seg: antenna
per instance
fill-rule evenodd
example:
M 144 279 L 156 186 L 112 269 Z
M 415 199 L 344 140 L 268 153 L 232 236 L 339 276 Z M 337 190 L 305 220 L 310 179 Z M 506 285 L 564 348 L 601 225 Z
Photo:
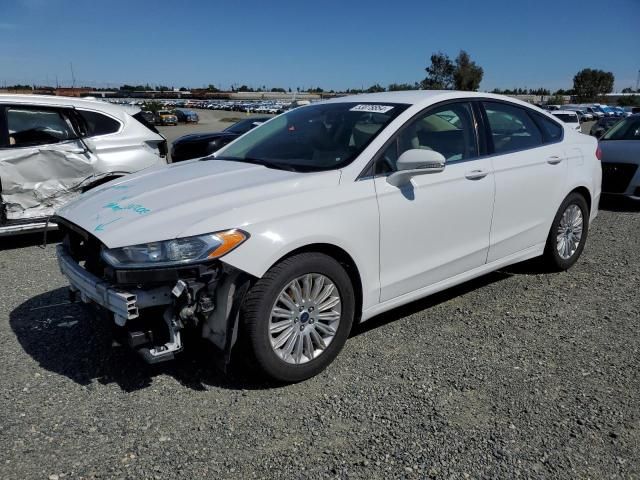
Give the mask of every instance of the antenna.
M 70 66 L 72 81 L 72 88 L 75 88 L 75 77 L 74 73 L 73 66 L 72 62 L 70 62 Z

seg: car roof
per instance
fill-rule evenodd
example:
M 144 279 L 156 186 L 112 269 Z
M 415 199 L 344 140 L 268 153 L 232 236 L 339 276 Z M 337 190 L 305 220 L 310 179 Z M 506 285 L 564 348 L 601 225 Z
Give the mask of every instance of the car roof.
M 0 94 L 0 103 L 7 103 L 44 106 L 61 107 L 71 107 L 90 110 L 101 111 L 116 117 L 121 117 L 125 114 L 132 115 L 140 111 L 140 107 L 118 105 L 98 100 L 87 100 L 74 97 L 55 96 L 45 95 L 27 95 L 5 94 Z
M 402 91 L 371 93 L 352 95 L 340 97 L 325 101 L 324 103 L 370 102 L 375 103 L 397 103 L 415 105 L 429 105 L 436 102 L 457 99 L 462 99 L 467 98 L 472 99 L 477 98 L 501 100 L 535 109 L 543 112 L 545 111 L 532 104 L 507 96 L 482 92 L 476 92 L 449 90 L 411 90 L 409 91 Z

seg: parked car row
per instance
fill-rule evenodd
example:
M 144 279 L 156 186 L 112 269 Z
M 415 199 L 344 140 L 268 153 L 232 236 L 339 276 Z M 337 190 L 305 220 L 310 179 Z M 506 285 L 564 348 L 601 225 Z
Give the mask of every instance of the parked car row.
M 304 104 L 310 104 L 309 100 L 295 100 L 291 102 L 278 100 L 246 100 L 242 101 L 220 100 L 156 100 L 162 104 L 163 109 L 170 110 L 206 109 L 245 112 L 250 113 L 273 114 L 278 114 L 295 107 Z M 109 99 L 108 102 L 117 104 L 137 106 L 144 107 L 145 101 L 141 100 L 119 99 Z
M 159 110 L 154 115 L 151 111 L 143 113 L 148 120 L 151 115 L 152 120 L 155 125 L 167 126 L 168 125 L 178 125 L 179 122 L 188 123 L 199 123 L 199 117 L 197 113 L 191 110 L 183 109 L 174 109 L 172 110 Z
M 571 104 L 569 105 L 540 105 L 540 107 L 551 112 L 562 110 L 575 111 L 578 115 L 580 122 L 596 120 L 603 118 L 620 118 L 632 115 L 634 113 L 638 113 L 639 107 L 628 107 L 610 106 L 598 104 L 592 104 L 586 105 L 582 104 L 576 105 Z

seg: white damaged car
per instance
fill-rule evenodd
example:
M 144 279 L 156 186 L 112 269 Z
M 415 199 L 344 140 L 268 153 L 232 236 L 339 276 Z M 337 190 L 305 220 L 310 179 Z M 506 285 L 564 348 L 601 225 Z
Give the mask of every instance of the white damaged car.
M 601 179 L 596 139 L 580 134 L 543 111 L 522 102 L 496 95 L 465 92 L 415 91 L 345 97 L 298 108 L 270 120 L 207 158 L 147 170 L 101 186 L 61 209 L 56 220 L 67 236 L 57 250 L 60 268 L 81 300 L 102 306 L 128 333 L 129 343 L 151 363 L 169 359 L 183 348 L 183 329 L 195 329 L 213 344 L 226 363 L 238 336 L 243 336 L 259 368 L 269 377 L 282 381 L 298 381 L 319 373 L 340 353 L 353 325 L 388 310 L 513 263 L 540 256 L 552 269 L 566 270 L 577 261 L 586 242 L 589 224 L 597 216 Z
M 100 101 L 54 96 L 0 94 L 0 236 L 42 230 L 56 209 L 88 190 L 113 179 L 152 166 L 166 164 L 167 143 L 154 127 L 146 122 L 139 108 L 114 105 Z

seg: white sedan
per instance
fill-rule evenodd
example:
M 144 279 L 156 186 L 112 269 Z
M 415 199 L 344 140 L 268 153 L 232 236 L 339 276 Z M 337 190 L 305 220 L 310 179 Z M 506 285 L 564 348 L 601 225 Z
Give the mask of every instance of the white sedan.
M 602 171 L 594 138 L 580 134 L 543 111 L 522 102 L 498 95 L 448 91 L 409 91 L 345 97 L 298 108 L 270 120 L 207 158 L 147 170 L 105 185 L 59 210 L 57 221 L 68 237 L 57 249 L 61 269 L 82 301 L 96 303 L 111 312 L 116 323 L 128 331 L 129 342 L 150 363 L 170 359 L 183 348 L 182 330 L 196 329 L 217 348 L 226 366 L 236 338 L 243 338 L 255 363 L 267 377 L 288 382 L 303 380 L 320 372 L 338 355 L 355 323 L 510 264 L 540 256 L 552 270 L 566 270 L 575 263 L 583 250 L 590 222 L 597 216 Z

